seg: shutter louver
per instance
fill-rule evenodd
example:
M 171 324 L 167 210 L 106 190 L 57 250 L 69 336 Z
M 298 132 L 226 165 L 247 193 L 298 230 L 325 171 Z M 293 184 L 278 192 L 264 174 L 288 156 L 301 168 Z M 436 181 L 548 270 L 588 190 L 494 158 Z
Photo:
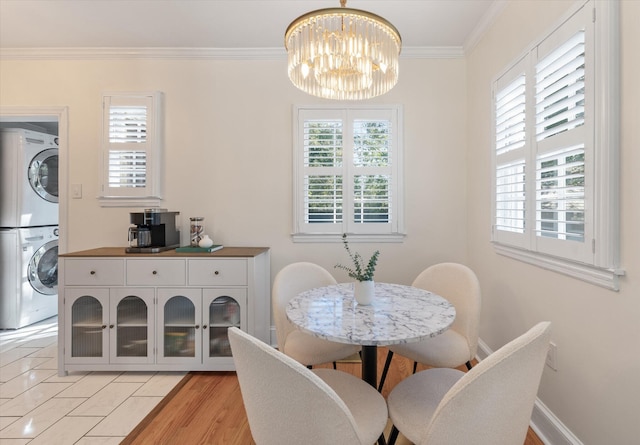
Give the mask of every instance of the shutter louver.
M 144 106 L 109 106 L 109 143 L 144 143 L 147 139 L 147 108 Z
M 585 32 L 581 31 L 575 35 L 568 41 L 539 62 L 536 66 L 536 136 L 538 141 L 577 127 L 584 124 L 585 57 Z
M 317 121 L 309 120 L 304 122 L 304 167 L 307 172 L 304 177 L 305 209 L 304 219 L 306 223 L 329 223 L 334 224 L 342 222 L 342 206 L 343 202 L 342 177 L 335 169 L 342 166 L 342 121 Z
M 390 143 L 393 129 L 390 120 L 355 120 L 353 132 L 353 163 L 357 172 L 353 179 L 354 224 L 369 223 L 389 223 L 391 219 L 391 177 L 388 172 L 391 166 Z
M 524 233 L 525 227 L 525 163 L 523 159 L 522 161 L 516 163 L 497 167 L 496 176 L 496 229 L 499 230 L 520 233 Z
M 513 82 L 497 94 L 496 101 L 496 153 L 500 155 L 525 146 L 525 76 L 521 75 Z
M 385 175 L 359 175 L 354 178 L 354 223 L 387 223 L 391 220 L 390 209 L 390 177 Z
M 115 146 L 123 144 L 145 144 L 147 140 L 147 106 L 118 106 L 110 105 L 109 110 L 109 141 L 112 145 L 109 151 L 108 180 L 108 186 L 116 188 L 143 188 L 147 186 L 147 159 L 146 146 L 138 150 L 114 149 Z
M 495 154 L 496 158 L 495 185 L 495 202 L 494 227 L 498 231 L 520 234 L 525 234 L 525 207 L 526 197 L 524 148 L 526 141 L 526 77 L 524 73 L 518 73 L 514 80 L 496 93 L 495 102 Z
M 130 151 L 110 150 L 109 155 L 109 174 L 108 181 L 109 187 L 146 187 L 146 177 L 147 167 L 146 152 L 142 151 Z
M 536 236 L 584 242 L 585 226 L 585 154 L 583 145 L 539 158 L 537 162 L 536 183 L 537 183 Z

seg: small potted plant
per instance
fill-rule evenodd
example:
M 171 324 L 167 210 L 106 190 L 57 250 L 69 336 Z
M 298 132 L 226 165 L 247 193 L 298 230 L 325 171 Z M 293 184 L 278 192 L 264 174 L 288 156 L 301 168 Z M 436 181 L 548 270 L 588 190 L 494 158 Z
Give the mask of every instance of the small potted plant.
M 348 276 L 355 280 L 354 291 L 355 297 L 357 302 L 364 305 L 371 304 L 374 293 L 374 277 L 375 269 L 380 251 L 376 250 L 365 265 L 363 257 L 358 253 L 353 253 L 349 246 L 346 233 L 342 237 L 344 247 L 353 263 L 353 267 L 346 266 L 338 263 L 335 268 L 341 269 L 347 272 Z

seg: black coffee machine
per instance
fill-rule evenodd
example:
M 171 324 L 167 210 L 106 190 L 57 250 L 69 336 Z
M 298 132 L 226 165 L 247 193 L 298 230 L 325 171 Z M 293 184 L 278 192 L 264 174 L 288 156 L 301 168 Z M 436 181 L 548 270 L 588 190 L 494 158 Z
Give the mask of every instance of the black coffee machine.
M 138 212 L 130 213 L 130 223 L 135 226 L 129 227 L 129 247 L 125 248 L 127 253 L 156 253 L 162 251 L 173 249 L 179 246 L 180 240 L 180 232 L 176 228 L 176 217 L 180 212 L 170 212 L 165 209 L 145 209 L 144 212 Z

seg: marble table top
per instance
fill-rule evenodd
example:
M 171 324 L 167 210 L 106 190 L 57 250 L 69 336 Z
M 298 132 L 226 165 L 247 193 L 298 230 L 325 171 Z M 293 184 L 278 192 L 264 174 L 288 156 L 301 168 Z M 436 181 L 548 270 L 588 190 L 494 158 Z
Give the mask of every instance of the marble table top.
M 286 308 L 287 317 L 302 330 L 317 337 L 338 342 L 371 346 L 380 346 L 403 343 L 416 342 L 429 337 L 433 337 L 445 331 L 454 321 L 456 313 L 454 306 L 442 297 L 431 292 L 410 286 L 376 282 L 374 299 L 371 305 L 358 305 L 353 295 L 353 283 L 346 283 L 313 289 L 306 291 L 291 299 Z

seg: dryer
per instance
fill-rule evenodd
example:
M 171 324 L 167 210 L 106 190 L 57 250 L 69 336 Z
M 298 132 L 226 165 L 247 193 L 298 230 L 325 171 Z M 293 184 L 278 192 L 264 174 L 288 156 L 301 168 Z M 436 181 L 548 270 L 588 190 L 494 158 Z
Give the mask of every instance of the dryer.
M 9 228 L 41 226 L 58 224 L 58 163 L 59 153 L 57 136 L 18 128 L 2 128 L 0 132 L 0 227 Z
M 58 314 L 58 226 L 43 227 L 0 229 L 0 329 L 16 329 L 42 320 Z

